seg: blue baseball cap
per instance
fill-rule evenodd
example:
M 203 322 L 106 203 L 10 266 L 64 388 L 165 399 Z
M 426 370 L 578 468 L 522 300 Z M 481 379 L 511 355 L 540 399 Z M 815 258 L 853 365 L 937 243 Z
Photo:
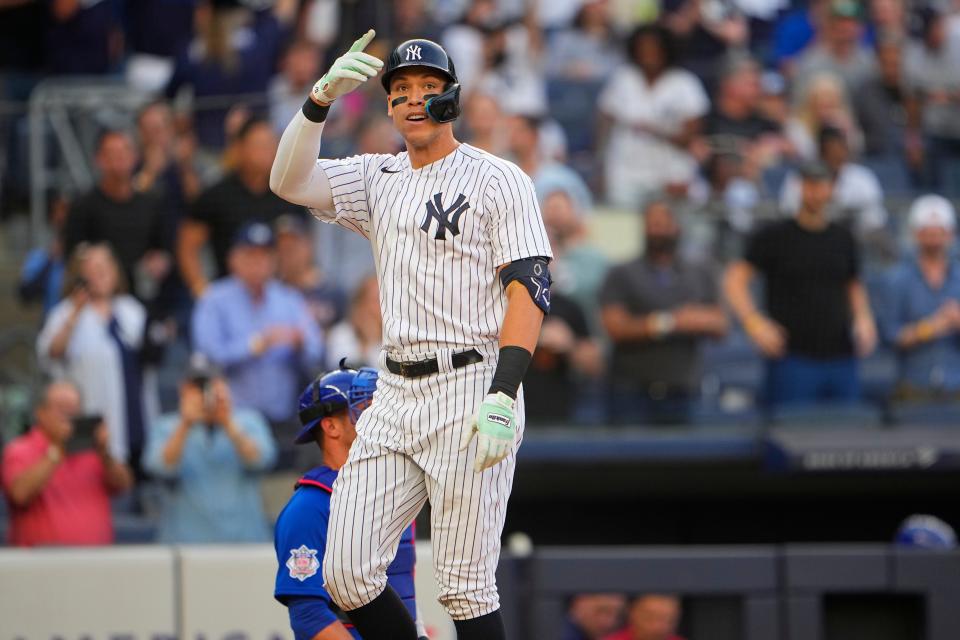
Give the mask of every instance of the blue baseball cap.
M 274 232 L 268 224 L 261 222 L 254 222 L 246 224 L 239 229 L 234 239 L 233 247 L 245 246 L 250 247 L 273 248 L 275 240 Z

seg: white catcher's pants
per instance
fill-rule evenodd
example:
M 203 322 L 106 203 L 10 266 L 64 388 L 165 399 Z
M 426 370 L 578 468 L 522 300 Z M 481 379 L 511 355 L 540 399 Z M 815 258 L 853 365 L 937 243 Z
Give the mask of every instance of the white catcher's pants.
M 387 372 L 382 366 L 374 401 L 357 422 L 357 438 L 334 485 L 323 574 L 326 589 L 338 606 L 350 612 L 376 598 L 386 586 L 386 569 L 395 556 L 402 531 L 419 512 L 425 501 L 430 499 L 434 572 L 439 588 L 439 601 L 454 619 L 469 619 L 490 613 L 500 606 L 494 577 L 500 554 L 500 540 L 515 467 L 515 451 L 495 466 L 480 473 L 475 472 L 476 439 L 466 451 L 459 451 L 460 442 L 492 380 L 497 353 L 492 348 L 482 349 L 485 361 L 454 370 L 449 366 L 449 353 L 440 352 L 441 373 L 410 380 Z M 523 426 L 523 398 L 519 393 L 516 413 L 521 437 Z

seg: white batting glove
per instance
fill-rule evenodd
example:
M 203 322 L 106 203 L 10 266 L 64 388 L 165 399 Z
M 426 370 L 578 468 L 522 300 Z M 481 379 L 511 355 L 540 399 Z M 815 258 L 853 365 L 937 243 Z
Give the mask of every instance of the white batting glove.
M 362 51 L 375 36 L 375 31 L 371 29 L 353 43 L 348 52 L 336 59 L 329 70 L 316 82 L 312 90 L 313 99 L 318 102 L 329 104 L 339 97 L 355 89 L 369 78 L 376 76 L 384 65 L 383 61 Z
M 516 438 L 516 422 L 514 410 L 515 400 L 501 391 L 494 394 L 489 394 L 485 397 L 471 426 L 465 433 L 460 447 L 461 451 L 467 449 L 474 435 L 477 434 L 477 451 L 474 468 L 478 473 L 499 463 L 512 451 Z

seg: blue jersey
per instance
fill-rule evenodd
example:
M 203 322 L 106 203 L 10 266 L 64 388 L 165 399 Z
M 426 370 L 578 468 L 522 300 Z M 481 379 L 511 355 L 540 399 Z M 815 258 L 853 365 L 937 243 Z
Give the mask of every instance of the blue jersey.
M 275 548 L 279 565 L 276 578 L 274 597 L 286 606 L 291 598 L 312 598 L 322 601 L 324 612 L 320 617 L 313 618 L 316 628 L 310 637 L 339 619 L 358 640 L 359 636 L 340 609 L 331 600 L 323 585 L 322 564 L 325 551 L 332 490 L 338 472 L 325 466 L 320 466 L 306 473 L 297 483 L 294 493 L 278 517 L 275 529 Z M 415 555 L 414 527 L 412 523 L 403 533 L 396 557 L 387 570 L 388 583 L 401 598 L 414 618 L 416 614 L 414 579 Z

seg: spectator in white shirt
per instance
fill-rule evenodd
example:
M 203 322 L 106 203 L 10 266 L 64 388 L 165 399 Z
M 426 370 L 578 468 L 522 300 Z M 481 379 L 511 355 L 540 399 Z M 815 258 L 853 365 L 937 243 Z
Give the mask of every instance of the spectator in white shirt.
M 109 434 L 108 450 L 113 458 L 137 464 L 144 444 L 145 428 L 157 411 L 155 379 L 149 371 L 142 371 L 138 356 L 144 334 L 146 313 L 142 305 L 126 292 L 126 283 L 112 250 L 106 244 L 81 244 L 71 257 L 65 284 L 66 297 L 50 311 L 37 340 L 37 352 L 40 363 L 53 378 L 71 380 L 81 392 L 84 412 L 102 414 Z
M 614 73 L 599 97 L 600 123 L 600 149 L 604 157 L 604 175 L 608 202 L 617 206 L 634 209 L 648 196 L 663 189 L 682 194 L 696 173 L 697 165 L 688 148 L 699 132 L 701 119 L 710 109 L 709 99 L 700 81 L 691 73 L 676 66 L 673 39 L 669 32 L 658 26 L 646 25 L 637 29 L 628 40 L 627 54 L 629 62 Z
M 851 162 L 849 145 L 843 131 L 832 127 L 825 127 L 819 134 L 820 158 L 834 176 L 834 186 L 830 209 L 831 217 L 837 221 L 849 221 L 858 238 L 863 239 L 885 228 L 889 216 L 883 204 L 884 196 L 882 186 L 872 170 L 862 165 Z M 799 210 L 801 198 L 800 178 L 795 173 L 786 179 L 781 194 L 781 207 L 784 212 L 792 216 Z

